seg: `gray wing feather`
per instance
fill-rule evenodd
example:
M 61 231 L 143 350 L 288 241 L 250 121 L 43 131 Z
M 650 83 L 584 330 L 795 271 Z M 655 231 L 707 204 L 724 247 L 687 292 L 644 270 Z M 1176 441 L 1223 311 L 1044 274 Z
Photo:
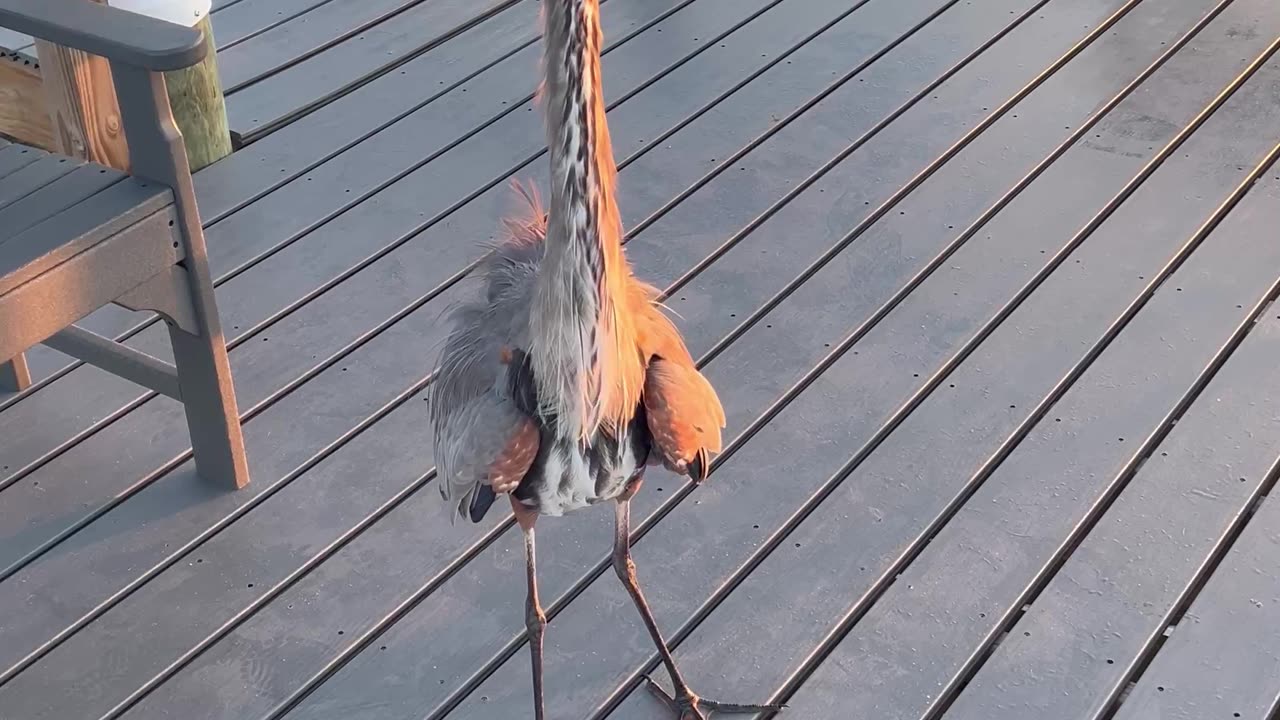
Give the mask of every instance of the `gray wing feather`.
M 510 400 L 495 393 L 484 393 L 454 411 L 436 439 L 437 457 L 437 477 L 442 498 L 452 506 L 456 515 L 465 515 L 473 493 L 479 484 L 489 484 L 488 468 L 516 431 L 522 417 Z
M 454 308 L 449 318 L 453 329 L 443 349 L 437 374 L 428 396 L 437 458 L 438 487 L 443 499 L 463 514 L 477 485 L 488 481 L 486 470 L 511 437 L 522 417 L 506 391 L 505 367 L 500 360 L 501 348 L 528 349 L 528 315 L 535 274 L 542 255 L 542 242 L 545 235 L 545 218 L 534 195 L 517 186 L 528 202 L 532 213 L 526 219 L 505 221 L 510 236 L 496 246 L 477 269 L 484 286 L 479 296 Z

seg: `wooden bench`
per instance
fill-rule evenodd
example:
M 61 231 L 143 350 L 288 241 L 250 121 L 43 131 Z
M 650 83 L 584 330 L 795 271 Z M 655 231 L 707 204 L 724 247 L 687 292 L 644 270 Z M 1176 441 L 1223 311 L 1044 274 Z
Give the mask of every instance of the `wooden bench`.
M 186 151 L 170 109 L 163 72 L 196 65 L 204 58 L 208 46 L 200 31 L 83 0 L 0 0 L 0 26 L 108 59 L 129 147 L 129 173 L 10 142 L 0 147 L 0 386 L 9 391 L 24 390 L 31 382 L 22 353 L 39 342 L 184 403 L 197 469 L 202 476 L 242 487 L 249 482 L 240 423 Z M 175 362 L 174 366 L 73 324 L 111 302 L 136 311 L 157 311 L 168 326 Z

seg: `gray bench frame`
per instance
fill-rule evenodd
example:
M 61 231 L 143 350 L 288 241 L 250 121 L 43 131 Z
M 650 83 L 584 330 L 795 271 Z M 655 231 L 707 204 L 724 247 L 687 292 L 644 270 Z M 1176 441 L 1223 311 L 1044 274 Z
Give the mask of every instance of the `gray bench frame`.
M 57 256 L 33 271 L 35 278 L 5 278 L 5 244 L 0 241 L 0 360 L 0 387 L 12 391 L 24 390 L 32 382 L 22 353 L 39 342 L 184 403 L 198 474 L 242 488 L 249 480 L 237 403 L 185 147 L 171 112 L 163 73 L 200 63 L 208 49 L 201 31 L 84 0 L 0 0 L 0 26 L 108 59 L 130 153 L 130 176 L 172 190 L 172 205 L 166 209 L 170 223 L 133 222 L 122 228 L 110 227 L 92 238 L 52 237 Z M 173 365 L 72 324 L 102 306 L 113 303 L 134 310 L 152 310 L 161 315 L 167 325 L 175 361 Z M 132 255 L 120 248 L 156 249 Z M 154 218 L 164 207 L 145 208 Z

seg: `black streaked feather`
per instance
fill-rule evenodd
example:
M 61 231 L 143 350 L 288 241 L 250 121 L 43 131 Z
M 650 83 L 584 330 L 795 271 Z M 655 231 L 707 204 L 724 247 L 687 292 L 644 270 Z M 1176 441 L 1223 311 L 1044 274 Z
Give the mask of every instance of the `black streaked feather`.
M 496 499 L 496 495 L 491 485 L 481 483 L 476 485 L 475 489 L 472 494 L 468 510 L 470 520 L 474 523 L 479 523 L 483 518 Z
M 699 449 L 693 458 L 687 464 L 689 475 L 692 480 L 695 484 L 703 482 L 708 476 L 710 468 L 708 453 L 705 449 Z
M 535 420 L 539 420 L 539 400 L 537 387 L 533 371 L 531 358 L 524 350 L 513 347 L 507 373 L 507 389 L 517 410 Z

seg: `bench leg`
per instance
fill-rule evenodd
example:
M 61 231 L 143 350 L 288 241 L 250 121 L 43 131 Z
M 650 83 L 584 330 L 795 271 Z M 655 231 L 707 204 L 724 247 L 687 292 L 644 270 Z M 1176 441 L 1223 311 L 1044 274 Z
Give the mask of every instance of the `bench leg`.
M 248 485 L 249 477 L 241 427 L 224 340 L 220 335 L 211 338 L 191 334 L 171 324 L 169 329 L 184 409 L 191 437 L 197 471 L 202 477 L 219 482 L 231 481 L 237 489 Z
M 31 378 L 24 354 L 20 354 L 9 361 L 0 363 L 0 392 L 17 392 L 27 389 L 31 384 Z
M 189 426 L 197 471 L 203 477 L 221 482 L 232 481 L 237 488 L 244 487 L 249 480 L 242 433 L 224 338 L 220 327 L 205 244 L 185 147 L 171 110 L 164 75 L 113 60 L 110 68 L 130 152 L 131 174 L 172 187 L 177 217 L 176 231 L 185 252 L 182 264 L 188 279 L 186 294 L 197 327 L 182 329 L 179 316 L 168 317 L 180 393 Z

